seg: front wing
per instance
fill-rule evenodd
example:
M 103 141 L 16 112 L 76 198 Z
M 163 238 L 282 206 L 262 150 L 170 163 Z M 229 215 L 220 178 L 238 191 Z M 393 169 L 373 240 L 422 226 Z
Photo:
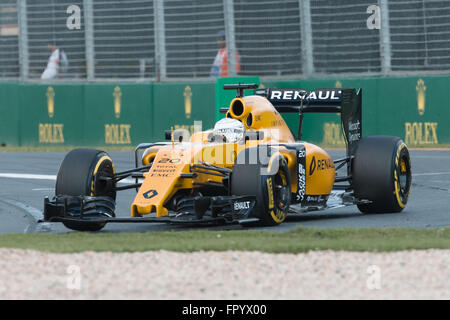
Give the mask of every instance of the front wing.
M 70 221 L 93 223 L 142 223 L 163 222 L 173 224 L 190 224 L 235 223 L 244 224 L 258 222 L 259 219 L 250 217 L 256 202 L 255 196 L 226 196 L 204 197 L 195 197 L 189 202 L 184 204 L 183 210 L 176 212 L 169 211 L 169 215 L 161 217 L 157 217 L 151 214 L 139 217 L 117 218 L 114 213 L 115 202 L 112 198 L 108 197 L 68 196 L 57 196 L 50 200 L 47 196 L 44 200 L 44 218 L 41 222 L 72 222 Z
M 44 201 L 44 219 L 38 222 L 62 222 L 111 223 L 150 223 L 157 222 L 161 223 L 193 225 L 212 224 L 248 224 L 257 223 L 259 220 L 253 212 L 256 202 L 256 196 L 232 196 L 194 197 L 191 203 L 186 204 L 182 212 L 175 212 L 169 211 L 169 215 L 160 217 L 151 214 L 139 217 L 117 218 L 114 213 L 115 202 L 112 198 L 106 197 L 71 196 L 58 196 L 50 200 L 47 196 Z M 306 212 L 340 208 L 358 204 L 368 203 L 370 201 L 355 199 L 351 193 L 340 191 L 333 191 L 324 204 L 310 205 L 291 205 L 287 217 Z

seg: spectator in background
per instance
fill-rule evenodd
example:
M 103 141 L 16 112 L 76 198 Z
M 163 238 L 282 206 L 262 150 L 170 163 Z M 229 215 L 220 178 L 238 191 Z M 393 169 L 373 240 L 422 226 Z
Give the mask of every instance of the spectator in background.
M 218 34 L 217 43 L 219 50 L 213 63 L 210 73 L 210 77 L 216 78 L 217 77 L 228 77 L 228 55 L 225 38 L 225 31 L 221 30 Z M 241 67 L 239 61 L 239 55 L 236 50 L 236 75 L 241 71 Z
M 57 78 L 62 73 L 66 73 L 68 69 L 68 61 L 67 56 L 64 51 L 60 49 L 54 45 L 48 42 L 47 48 L 52 52 L 49 58 L 47 66 L 41 76 L 41 79 L 53 79 Z

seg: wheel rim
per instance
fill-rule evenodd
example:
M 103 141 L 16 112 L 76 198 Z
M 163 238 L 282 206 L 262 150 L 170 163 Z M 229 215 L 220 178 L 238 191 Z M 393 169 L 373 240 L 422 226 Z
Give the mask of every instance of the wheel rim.
M 92 195 L 99 196 L 109 196 L 115 199 L 114 184 L 111 180 L 105 180 L 114 178 L 115 170 L 112 162 L 108 156 L 100 163 L 97 170 L 94 174 L 94 178 L 92 188 Z
M 290 187 L 287 180 L 286 175 L 284 171 L 280 170 L 275 177 L 274 181 L 275 197 L 277 200 L 277 205 L 281 210 L 285 210 L 289 206 L 290 198 Z
M 401 198 L 402 202 L 402 203 L 406 204 L 409 193 L 411 181 L 411 170 L 410 163 L 407 156 L 406 155 L 402 155 L 400 159 L 399 165 L 397 169 L 397 173 L 399 178 L 398 181 L 399 188 L 398 192 Z

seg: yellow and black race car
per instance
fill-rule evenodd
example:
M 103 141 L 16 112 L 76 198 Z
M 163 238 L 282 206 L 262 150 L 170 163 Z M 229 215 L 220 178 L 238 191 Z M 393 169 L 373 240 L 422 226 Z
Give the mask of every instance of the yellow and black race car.
M 362 91 L 353 89 L 321 89 L 310 91 L 299 89 L 258 89 L 256 84 L 225 85 L 224 89 L 237 90 L 237 95 L 226 109 L 220 110 L 227 115 L 210 130 L 195 132 L 189 139 L 185 132 L 175 130 L 166 131 L 167 142 L 140 144 L 135 151 L 135 168 L 121 172 L 116 172 L 113 162 L 106 152 L 92 149 L 75 149 L 68 153 L 62 163 L 57 176 L 55 196 L 51 201 L 47 196 L 44 202 L 44 222 L 63 222 L 68 228 L 85 231 L 99 230 L 108 222 L 160 222 L 193 224 L 208 223 L 239 223 L 245 225 L 276 225 L 283 222 L 288 215 L 356 204 L 361 212 L 368 213 L 400 212 L 407 204 L 411 182 L 411 164 L 407 146 L 399 137 L 377 136 L 362 137 Z M 303 114 L 312 112 L 325 113 L 340 113 L 347 150 L 346 157 L 334 160 L 322 148 L 301 140 Z M 130 208 L 131 218 L 115 218 L 115 200 L 117 191 L 136 188 L 137 194 Z M 298 113 L 300 119 L 297 137 L 292 133 L 279 113 Z M 118 186 L 126 178 L 133 178 L 134 183 Z M 337 177 L 337 170 L 346 166 L 346 174 Z M 254 95 L 244 96 L 244 89 L 254 89 Z

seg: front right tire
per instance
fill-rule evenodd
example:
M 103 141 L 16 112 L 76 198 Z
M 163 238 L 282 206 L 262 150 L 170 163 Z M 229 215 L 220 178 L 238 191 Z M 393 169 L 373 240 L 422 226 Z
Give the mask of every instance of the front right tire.
M 272 148 L 248 148 L 242 151 L 238 156 L 234 165 L 231 180 L 231 191 L 233 195 L 256 195 L 256 203 L 251 216 L 260 219 L 259 225 L 272 226 L 282 223 L 286 218 L 291 200 L 291 193 L 290 174 L 287 162 L 280 152 Z

